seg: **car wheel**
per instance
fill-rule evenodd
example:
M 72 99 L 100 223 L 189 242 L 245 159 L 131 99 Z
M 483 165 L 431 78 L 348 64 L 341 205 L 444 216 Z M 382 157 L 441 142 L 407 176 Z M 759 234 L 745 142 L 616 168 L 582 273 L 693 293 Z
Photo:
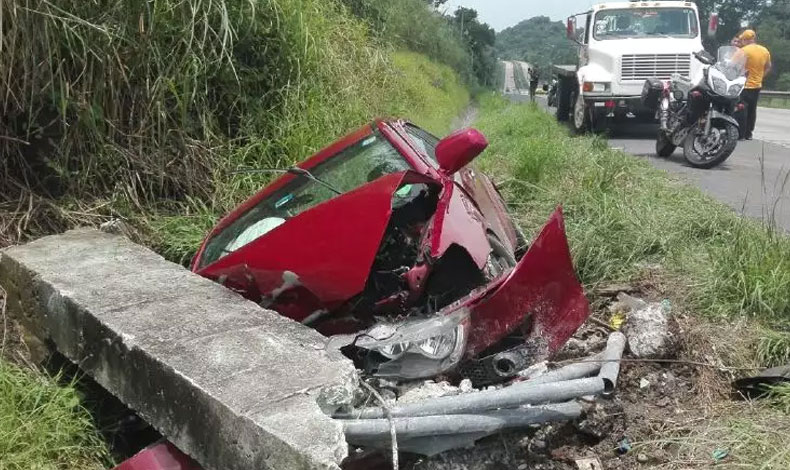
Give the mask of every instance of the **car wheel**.
M 490 280 L 494 279 L 516 266 L 517 262 L 514 254 L 493 234 L 489 233 L 487 236 L 491 251 L 488 258 L 485 269 L 485 275 Z

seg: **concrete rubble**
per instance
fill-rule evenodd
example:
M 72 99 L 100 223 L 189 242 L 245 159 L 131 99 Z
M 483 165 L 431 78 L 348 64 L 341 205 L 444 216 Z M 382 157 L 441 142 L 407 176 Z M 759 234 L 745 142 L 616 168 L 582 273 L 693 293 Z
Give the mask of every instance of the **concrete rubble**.
M 674 348 L 674 337 L 670 329 L 670 320 L 671 308 L 667 302 L 651 303 L 621 293 L 617 298 L 630 309 L 627 316 L 627 321 L 623 329 L 627 337 L 629 350 L 634 357 L 645 359 L 658 359 L 670 357 Z
M 7 248 L 0 255 L 0 283 L 8 293 L 8 310 L 24 327 L 70 359 L 185 452 L 201 463 L 207 470 L 234 469 L 336 469 L 348 453 L 343 425 L 327 415 L 350 403 L 357 384 L 357 374 L 351 362 L 336 351 L 324 350 L 325 338 L 313 330 L 260 307 L 210 280 L 204 279 L 119 236 L 83 229 L 40 239 L 26 245 Z

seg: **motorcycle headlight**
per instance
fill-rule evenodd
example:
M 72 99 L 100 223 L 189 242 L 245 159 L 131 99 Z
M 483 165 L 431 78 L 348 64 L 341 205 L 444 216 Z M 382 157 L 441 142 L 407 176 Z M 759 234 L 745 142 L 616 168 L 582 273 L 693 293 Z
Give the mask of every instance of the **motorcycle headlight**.
M 735 85 L 731 85 L 729 89 L 727 94 L 730 96 L 738 96 L 742 91 L 744 87 L 740 84 L 733 84 Z
M 357 337 L 354 346 L 368 351 L 365 361 L 365 367 L 375 377 L 396 377 L 404 379 L 417 379 L 435 376 L 451 369 L 459 363 L 465 351 L 469 329 L 469 311 L 465 308 L 461 308 L 447 315 L 438 315 L 429 319 L 411 320 L 394 324 L 380 323 Z
M 721 78 L 713 77 L 712 79 L 713 91 L 720 95 L 727 95 L 728 91 L 727 87 L 727 83 Z

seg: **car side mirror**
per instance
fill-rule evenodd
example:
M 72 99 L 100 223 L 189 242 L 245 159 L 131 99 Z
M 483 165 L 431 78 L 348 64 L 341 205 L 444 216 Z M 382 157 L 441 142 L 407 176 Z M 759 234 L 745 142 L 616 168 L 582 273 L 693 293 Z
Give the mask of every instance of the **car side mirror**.
M 488 146 L 488 142 L 484 135 L 475 129 L 470 128 L 457 131 L 442 139 L 437 145 L 435 151 L 436 156 L 441 172 L 447 175 L 452 175 L 475 159 Z
M 566 35 L 569 40 L 575 41 L 577 40 L 576 33 L 576 17 L 568 17 L 566 24 Z
M 708 30 L 707 32 L 708 36 L 712 38 L 716 36 L 719 24 L 719 17 L 717 13 L 712 13 L 710 16 L 708 26 Z

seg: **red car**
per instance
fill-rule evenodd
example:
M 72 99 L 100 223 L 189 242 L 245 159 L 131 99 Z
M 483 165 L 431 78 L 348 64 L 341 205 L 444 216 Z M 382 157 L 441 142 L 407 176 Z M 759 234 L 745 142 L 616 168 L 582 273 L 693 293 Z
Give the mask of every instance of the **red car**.
M 192 270 L 237 291 L 249 299 L 324 333 L 371 375 L 407 379 L 430 377 L 442 374 L 468 377 L 478 384 L 500 381 L 560 348 L 589 315 L 589 306 L 574 272 L 559 208 L 528 247 L 491 180 L 468 164 L 488 146 L 485 136 L 473 129 L 459 131 L 441 140 L 405 121 L 379 120 L 341 139 L 294 168 L 281 170 L 284 174 L 229 214 L 210 232 L 192 263 Z M 120 470 L 190 470 L 198 466 L 167 442 L 155 444 L 119 466 Z
M 530 251 L 491 180 L 468 164 L 488 146 L 485 136 L 473 129 L 459 131 L 442 140 L 407 122 L 381 119 L 341 139 L 283 175 L 226 216 L 207 237 L 194 260 L 192 269 L 283 315 L 335 338 L 339 347 L 348 346 L 359 365 L 372 375 L 416 379 L 460 369 L 480 383 L 505 377 L 561 346 L 588 316 L 588 304 L 573 271 L 560 212 L 554 213 Z

